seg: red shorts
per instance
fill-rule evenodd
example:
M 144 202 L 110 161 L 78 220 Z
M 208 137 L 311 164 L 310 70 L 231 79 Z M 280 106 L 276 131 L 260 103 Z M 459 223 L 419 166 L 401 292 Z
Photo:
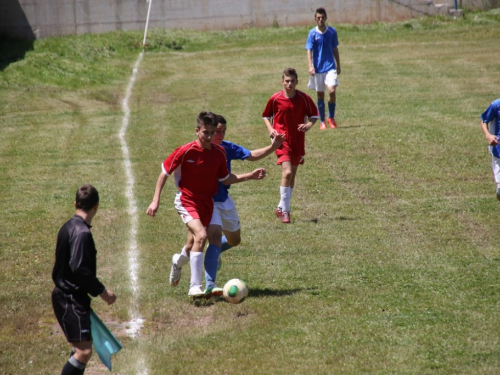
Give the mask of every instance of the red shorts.
M 177 211 L 180 216 L 185 224 L 194 219 L 199 219 L 204 227 L 208 227 L 213 213 L 213 199 L 207 200 L 201 200 L 195 201 L 185 198 L 179 190 L 175 197 L 174 203 Z
M 278 158 L 277 165 L 281 165 L 283 162 L 290 161 L 293 166 L 297 166 L 304 163 L 305 154 L 303 144 L 296 144 L 294 148 L 300 152 L 295 151 L 289 144 L 288 142 L 284 141 L 282 144 L 275 152 Z
M 284 155 L 278 155 L 277 165 L 281 165 L 283 162 L 290 161 L 293 166 L 297 166 L 303 164 L 304 164 L 304 156 L 298 156 L 286 154 L 282 154 Z
M 304 164 L 304 161 L 305 155 L 298 155 L 293 152 L 294 151 L 289 148 L 280 148 L 275 151 L 275 152 L 278 158 L 277 163 L 277 165 L 281 165 L 283 162 L 290 161 L 293 166 L 297 166 L 301 164 Z

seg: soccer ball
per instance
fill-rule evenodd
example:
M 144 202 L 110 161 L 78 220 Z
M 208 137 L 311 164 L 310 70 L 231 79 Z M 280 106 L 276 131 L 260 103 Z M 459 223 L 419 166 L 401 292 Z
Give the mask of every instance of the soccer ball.
M 239 279 L 230 279 L 224 286 L 223 291 L 223 295 L 226 300 L 231 303 L 236 304 L 243 302 L 248 295 L 249 290 L 245 282 Z

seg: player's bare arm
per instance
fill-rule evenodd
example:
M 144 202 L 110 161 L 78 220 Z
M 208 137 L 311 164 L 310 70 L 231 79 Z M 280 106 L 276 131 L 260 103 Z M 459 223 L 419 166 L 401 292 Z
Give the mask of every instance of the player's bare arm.
M 269 118 L 263 118 L 263 120 L 268 130 L 269 134 L 271 138 L 272 139 L 273 139 L 279 134 L 273 127 L 271 123 L 271 119 Z
M 494 146 L 500 144 L 500 141 L 497 136 L 494 135 L 489 132 L 487 123 L 481 122 L 481 128 L 489 145 Z
M 336 70 L 338 75 L 342 74 L 341 73 L 341 68 L 339 52 L 338 47 L 335 47 L 334 51 L 333 49 L 333 53 L 336 63 Z
M 259 180 L 263 179 L 266 175 L 266 172 L 264 168 L 258 168 L 251 172 L 237 175 L 231 173 L 228 178 L 222 181 L 221 180 L 222 184 L 227 185 L 238 183 L 250 180 Z
M 307 50 L 307 57 L 309 70 L 309 74 L 312 76 L 315 75 L 315 71 L 312 60 L 312 50 Z
M 269 146 L 251 151 L 251 155 L 246 159 L 244 160 L 252 161 L 256 161 L 261 159 L 269 155 L 278 148 L 280 147 L 284 139 L 284 134 L 278 134 L 277 136 L 272 139 L 272 143 Z
M 158 178 L 155 190 L 155 192 L 153 200 L 149 206 L 146 212 L 149 216 L 155 217 L 156 213 L 158 210 L 160 203 L 160 199 L 162 190 L 168 177 L 165 173 L 161 172 Z

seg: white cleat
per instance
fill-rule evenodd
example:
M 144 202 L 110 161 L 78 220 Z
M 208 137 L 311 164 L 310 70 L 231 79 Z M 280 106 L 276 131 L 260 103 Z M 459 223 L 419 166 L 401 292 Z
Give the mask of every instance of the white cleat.
M 177 262 L 181 255 L 182 254 L 174 254 L 173 258 L 172 259 L 172 264 L 170 276 L 170 285 L 174 287 L 178 285 L 181 277 L 182 268 L 177 266 Z
M 200 298 L 205 297 L 205 293 L 204 292 L 201 288 L 201 286 L 194 286 L 189 289 L 188 296 L 192 297 L 193 298 Z

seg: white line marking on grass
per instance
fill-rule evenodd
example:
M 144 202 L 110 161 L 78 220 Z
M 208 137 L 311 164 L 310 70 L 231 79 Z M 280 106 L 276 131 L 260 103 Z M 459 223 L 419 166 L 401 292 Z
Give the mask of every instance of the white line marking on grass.
M 126 131 L 129 125 L 130 109 L 128 104 L 136 77 L 140 63 L 143 57 L 143 52 L 141 52 L 134 66 L 132 75 L 126 90 L 126 95 L 122 102 L 122 108 L 124 115 L 121 129 L 119 135 L 124 162 L 127 181 L 126 189 L 125 193 L 128 201 L 128 210 L 131 220 L 130 241 L 128 254 L 129 266 L 132 294 L 132 301 L 129 313 L 131 317 L 131 321 L 126 323 L 129 327 L 126 331 L 128 336 L 134 338 L 139 334 L 144 322 L 139 313 L 137 307 L 137 298 L 139 290 L 138 277 L 139 264 L 138 259 L 139 254 L 137 241 L 138 221 L 138 210 L 136 201 L 134 195 L 134 178 L 129 154 L 129 150 L 125 139 Z M 140 368 L 138 374 L 147 375 L 148 371 L 144 367 L 144 359 L 140 358 L 137 364 Z

